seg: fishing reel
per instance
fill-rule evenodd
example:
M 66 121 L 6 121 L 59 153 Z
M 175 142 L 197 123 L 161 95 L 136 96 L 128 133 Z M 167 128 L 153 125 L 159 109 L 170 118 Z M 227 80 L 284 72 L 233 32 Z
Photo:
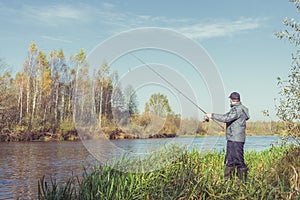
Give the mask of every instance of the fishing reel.
M 208 118 L 204 116 L 203 122 L 206 123 L 204 122 L 209 122 L 209 118 Z

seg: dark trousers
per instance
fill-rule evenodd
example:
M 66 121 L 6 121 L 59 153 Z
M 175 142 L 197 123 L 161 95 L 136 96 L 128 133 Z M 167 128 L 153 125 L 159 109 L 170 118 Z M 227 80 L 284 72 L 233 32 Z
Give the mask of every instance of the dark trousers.
M 232 167 L 243 168 L 247 167 L 247 166 L 244 161 L 244 142 L 236 142 L 228 140 L 227 143 L 225 160 L 224 162 L 227 167 Z

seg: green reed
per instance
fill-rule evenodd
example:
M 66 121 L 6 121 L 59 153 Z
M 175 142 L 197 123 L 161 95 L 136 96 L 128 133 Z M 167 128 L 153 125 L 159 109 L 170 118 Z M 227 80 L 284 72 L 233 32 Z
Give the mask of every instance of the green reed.
M 144 158 L 129 158 L 125 156 L 120 160 L 104 165 L 95 167 L 88 173 L 86 169 L 82 177 L 72 177 L 64 184 L 58 184 L 52 178 L 49 184 L 46 182 L 44 177 L 39 181 L 38 188 L 38 199 L 111 199 L 115 200 L 120 199 L 190 199 L 295 199 L 300 198 L 299 190 L 300 186 L 300 163 L 299 156 L 300 148 L 293 146 L 277 146 L 261 152 L 249 151 L 245 153 L 245 159 L 249 169 L 248 178 L 246 182 L 242 182 L 236 177 L 225 182 L 223 174 L 223 168 L 224 152 L 213 152 L 203 153 L 196 150 L 188 151 L 181 148 L 171 147 Z M 160 164 L 164 163 L 163 167 L 154 171 L 147 171 L 144 166 L 155 164 Z M 127 171 L 133 165 L 139 166 L 138 173 Z

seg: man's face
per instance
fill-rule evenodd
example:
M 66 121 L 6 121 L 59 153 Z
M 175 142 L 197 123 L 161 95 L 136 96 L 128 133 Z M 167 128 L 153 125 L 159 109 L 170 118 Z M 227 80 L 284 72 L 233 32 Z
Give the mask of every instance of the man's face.
M 240 101 L 239 100 L 231 99 L 230 100 L 230 104 L 236 103 Z

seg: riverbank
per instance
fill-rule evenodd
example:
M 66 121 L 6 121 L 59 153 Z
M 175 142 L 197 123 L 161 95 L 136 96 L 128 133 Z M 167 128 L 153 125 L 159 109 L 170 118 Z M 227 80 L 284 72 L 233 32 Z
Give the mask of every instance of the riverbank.
M 187 137 L 199 137 L 216 135 L 219 136 L 225 135 L 225 131 L 215 126 L 215 124 L 210 122 L 205 124 L 201 124 L 202 129 L 196 130 L 191 130 L 187 129 L 184 125 L 181 131 L 177 132 L 172 132 L 170 129 L 165 132 L 162 130 L 148 130 L 141 127 L 133 125 L 123 128 L 115 126 L 109 126 L 105 127 L 99 132 L 90 132 L 90 129 L 94 129 L 92 127 L 88 127 L 84 130 L 78 131 L 75 127 L 74 123 L 68 122 L 63 125 L 57 130 L 47 129 L 46 131 L 43 129 L 35 129 L 28 131 L 26 127 L 16 127 L 12 129 L 4 129 L 0 130 L 0 142 L 34 141 L 74 141 L 82 139 L 91 139 L 104 136 L 110 140 L 123 139 L 135 139 L 158 138 Z M 287 133 L 282 122 L 247 122 L 247 136 L 272 136 L 287 135 Z
M 0 134 L 0 142 L 20 142 L 41 141 L 45 142 L 52 141 L 70 141 L 89 140 L 93 139 L 102 138 L 103 135 L 92 134 L 94 135 L 87 134 L 83 134 L 80 136 L 76 131 L 69 133 L 53 133 L 49 132 L 41 133 L 4 133 Z M 186 134 L 182 135 L 172 134 L 165 134 L 167 133 L 149 135 L 145 134 L 136 134 L 126 133 L 121 130 L 115 130 L 117 131 L 106 133 L 103 136 L 110 140 L 136 139 L 140 139 L 167 138 L 172 138 L 176 137 L 183 138 L 204 137 L 213 136 L 224 136 L 225 138 L 225 133 L 207 134 Z M 281 136 L 278 134 L 254 134 L 250 133 L 246 135 L 249 136 Z
M 41 132 L 24 132 L 20 133 L 16 132 L 12 132 L 0 133 L 0 142 L 19 142 L 38 141 L 76 141 L 81 139 L 76 131 L 71 131 L 73 132 L 63 133 Z
M 299 146 L 277 146 L 261 152 L 249 151 L 245 152 L 245 159 L 249 169 L 248 177 L 246 182 L 241 182 L 237 177 L 224 183 L 223 170 L 223 165 L 224 153 L 216 152 L 212 152 L 204 155 L 197 151 L 181 151 L 182 149 L 171 148 L 168 153 L 164 152 L 163 156 L 156 156 L 156 162 L 160 163 L 165 159 L 168 154 L 178 153 L 178 158 L 174 160 L 167 160 L 162 168 L 155 171 L 147 171 L 143 173 L 124 172 L 117 170 L 118 165 L 105 165 L 94 167 L 92 171 L 79 178 L 73 177 L 63 184 L 57 184 L 54 180 L 50 186 L 43 177 L 38 183 L 39 199 L 111 199 L 242 199 L 295 199 L 300 198 L 300 183 L 299 179 L 300 171 L 300 150 Z M 129 160 L 124 158 L 128 165 L 136 165 L 136 160 Z M 143 163 L 148 164 L 154 161 L 150 158 L 146 158 Z
M 11 129 L 4 129 L 0 130 L 0 142 L 34 141 L 74 141 L 82 139 L 92 139 L 96 137 L 105 137 L 111 140 L 120 139 L 135 139 L 158 138 L 187 137 L 199 137 L 216 135 L 219 136 L 225 135 L 225 131 L 215 126 L 215 124 L 211 122 L 205 124 L 201 123 L 201 128 L 194 130 L 189 129 L 190 126 L 182 124 L 182 130 L 175 132 L 171 130 L 166 131 L 162 130 L 146 129 L 140 126 L 132 125 L 122 128 L 115 126 L 102 127 L 101 133 L 97 132 L 89 132 L 93 127 L 87 127 L 86 130 L 78 131 L 73 122 L 68 121 L 62 125 L 57 130 L 47 129 L 38 129 L 36 128 L 30 131 L 24 126 L 17 126 Z M 255 122 L 247 122 L 247 136 L 272 136 L 287 135 L 283 122 L 264 122 L 259 121 Z M 82 134 L 78 134 L 79 131 Z
M 77 141 L 82 139 L 85 140 L 94 139 L 98 138 L 105 137 L 110 140 L 127 139 L 135 139 L 158 138 L 172 138 L 178 136 L 174 133 L 165 133 L 149 134 L 141 133 L 135 134 L 126 132 L 120 128 L 104 128 L 101 133 L 90 133 L 83 131 L 79 134 L 76 130 L 65 132 L 60 133 L 44 132 L 10 132 L 0 133 L 0 142 L 22 142 L 27 141 L 25 142 L 32 141 Z

